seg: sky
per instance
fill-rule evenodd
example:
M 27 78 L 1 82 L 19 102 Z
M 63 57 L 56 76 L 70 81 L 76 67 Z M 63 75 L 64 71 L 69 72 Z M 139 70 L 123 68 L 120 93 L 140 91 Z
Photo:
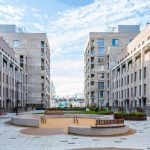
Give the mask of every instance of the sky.
M 19 26 L 25 27 L 27 32 L 46 32 L 48 37 L 49 42 L 51 49 L 51 78 L 53 81 L 56 88 L 57 95 L 64 96 L 71 96 L 79 93 L 83 93 L 84 89 L 84 52 L 89 32 L 96 32 L 109 31 L 109 27 L 115 27 L 119 24 L 137 24 L 141 25 L 141 30 L 147 22 L 150 22 L 150 0 L 0 0 L 0 24 L 15 24 Z

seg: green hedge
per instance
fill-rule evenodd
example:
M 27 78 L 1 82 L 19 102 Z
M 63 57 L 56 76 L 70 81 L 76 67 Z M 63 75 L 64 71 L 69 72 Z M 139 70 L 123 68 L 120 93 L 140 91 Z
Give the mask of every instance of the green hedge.
M 141 112 L 134 112 L 130 113 L 124 112 L 115 112 L 114 114 L 121 116 L 142 116 L 147 115 L 145 113 Z

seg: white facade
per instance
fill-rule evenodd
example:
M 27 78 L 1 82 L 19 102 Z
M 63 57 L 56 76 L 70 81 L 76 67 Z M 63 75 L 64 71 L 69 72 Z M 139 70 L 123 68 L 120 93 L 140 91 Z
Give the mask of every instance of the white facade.
M 138 27 L 137 30 L 126 30 L 120 29 L 119 32 L 93 32 L 89 33 L 89 38 L 87 43 L 85 52 L 84 56 L 85 68 L 84 67 L 85 73 L 84 72 L 85 78 L 84 90 L 86 105 L 95 105 L 100 107 L 101 106 L 109 106 L 111 97 L 110 94 L 111 85 L 110 82 L 111 78 L 110 77 L 111 69 L 117 64 L 117 60 L 116 57 L 137 34 L 138 31 L 139 33 Z M 132 29 L 135 26 L 131 26 Z M 130 26 L 127 27 L 130 28 Z
M 14 32 L 16 33 L 0 33 L 0 37 L 1 35 L 9 44 L 11 48 L 13 48 L 17 55 L 17 61 L 23 69 L 25 73 L 24 78 L 24 83 L 26 84 L 25 95 L 28 107 L 29 106 L 40 106 L 44 105 L 44 107 L 48 107 L 50 100 L 50 49 L 47 37 L 45 33 L 20 33 Z
M 127 55 L 119 55 L 118 59 L 118 63 L 112 70 L 112 91 L 111 89 L 112 101 L 113 107 L 122 107 L 127 109 L 128 110 L 139 107 L 139 108 L 143 108 L 147 106 L 150 106 L 150 91 L 149 93 L 150 85 L 150 34 L 150 26 L 148 25 L 144 30 L 135 37 L 131 43 L 129 43 L 126 49 L 125 48 L 123 53 Z
M 12 112 L 16 106 L 23 107 L 21 108 L 25 107 L 26 103 L 25 99 L 24 98 L 24 88 L 23 77 L 24 73 L 22 68 L 17 64 L 15 56 L 15 52 L 9 46 L 1 37 L 0 40 L 0 112 Z

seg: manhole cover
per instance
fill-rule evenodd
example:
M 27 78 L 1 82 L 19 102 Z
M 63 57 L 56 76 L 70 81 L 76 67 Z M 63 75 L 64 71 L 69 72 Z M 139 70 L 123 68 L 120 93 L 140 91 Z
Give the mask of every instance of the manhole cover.
M 127 140 L 127 138 L 120 138 L 120 140 Z
M 62 142 L 69 142 L 67 141 L 59 141 Z
M 100 141 L 100 139 L 91 139 L 94 141 Z
M 113 141 L 116 143 L 121 143 L 123 141 Z
M 71 138 L 74 139 L 79 139 L 77 138 Z
M 36 138 L 41 138 L 39 137 L 33 137 Z
M 11 137 L 8 139 L 17 139 L 15 137 Z
M 73 142 L 69 142 L 71 143 L 66 143 L 69 144 L 76 144 Z

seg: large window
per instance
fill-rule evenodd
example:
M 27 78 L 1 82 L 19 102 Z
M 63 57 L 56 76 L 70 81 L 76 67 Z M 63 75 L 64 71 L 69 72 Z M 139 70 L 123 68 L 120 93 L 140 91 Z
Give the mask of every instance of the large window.
M 146 79 L 146 67 L 144 67 L 144 79 Z
M 104 91 L 100 91 L 99 94 L 100 97 L 104 97 Z
M 95 53 L 94 49 L 91 49 L 91 53 L 90 51 L 91 55 L 92 55 L 96 54 Z
M 97 43 L 100 48 L 102 46 L 103 48 L 104 44 L 104 39 L 99 39 L 98 38 Z
M 139 71 L 139 80 L 141 80 L 141 68 Z
M 41 41 L 41 48 L 44 48 L 44 41 Z
M 136 77 L 137 73 L 135 71 L 134 77 L 134 81 L 136 81 Z
M 13 40 L 13 47 L 19 47 L 19 40 Z
M 119 44 L 119 39 L 112 39 L 112 46 L 118 46 Z
M 98 82 L 98 85 L 99 89 L 104 89 L 104 82 Z
M 144 95 L 146 95 L 146 84 L 144 84 Z
M 104 71 L 104 65 L 100 65 L 99 64 L 97 72 L 98 71 Z
M 141 85 L 139 85 L 139 96 L 141 96 Z
M 99 47 L 98 50 L 98 54 L 100 55 L 104 55 L 104 51 L 105 51 L 104 47 Z

